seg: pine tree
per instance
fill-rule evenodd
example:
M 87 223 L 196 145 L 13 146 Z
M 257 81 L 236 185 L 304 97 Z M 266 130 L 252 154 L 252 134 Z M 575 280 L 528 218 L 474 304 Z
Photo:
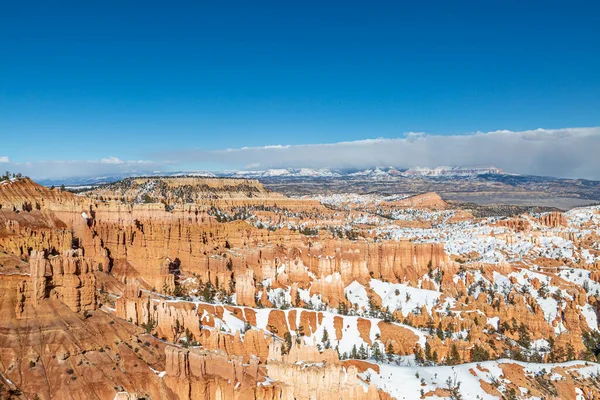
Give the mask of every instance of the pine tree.
M 424 361 L 424 356 L 423 351 L 418 343 L 415 347 L 414 353 L 415 355 L 415 361 L 417 364 L 418 365 L 423 365 L 425 360 Z
M 284 344 L 281 349 L 281 351 L 282 355 L 287 354 L 289 354 L 292 344 L 292 337 L 289 331 L 284 334 Z
M 371 347 L 371 352 L 372 356 L 375 360 L 375 361 L 379 362 L 383 361 L 382 353 L 379 345 L 377 342 L 373 342 L 372 346 Z
M 375 309 L 376 311 L 376 305 L 373 299 L 373 297 L 372 295 L 368 295 L 368 305 L 371 315 L 374 315 Z
M 461 382 L 460 381 L 459 382 L 456 374 L 455 372 L 454 377 L 448 377 L 446 381 L 447 390 L 450 392 L 450 399 L 453 400 L 462 400 L 462 395 L 460 391 Z
M 325 349 L 329 349 L 331 346 L 328 333 L 326 329 L 324 328 L 322 337 L 321 341 Z
M 576 357 L 575 349 L 571 343 L 568 343 L 567 346 L 567 351 L 566 353 L 567 361 L 571 361 L 575 359 Z
M 434 334 L 434 321 L 431 319 L 430 319 L 427 324 L 427 328 L 430 336 L 433 336 Z
M 473 362 L 477 362 L 486 361 L 490 359 L 490 356 L 488 351 L 481 347 L 477 345 L 475 345 L 472 350 L 472 360 Z
M 461 362 L 461 358 L 457 348 L 456 344 L 453 344 L 449 355 L 447 359 L 447 364 L 450 365 L 456 365 L 460 363 Z
M 518 328 L 519 338 L 517 342 L 522 346 L 527 349 L 529 349 L 531 344 L 531 338 L 529 332 L 529 331 L 526 325 L 522 323 Z
M 443 342 L 444 338 L 444 332 L 442 328 L 441 322 L 440 322 L 436 330 L 436 334 Z
M 210 281 L 205 284 L 205 285 L 202 293 L 205 301 L 208 302 L 212 302 L 214 299 L 215 291 L 213 286 Z
M 368 358 L 368 352 L 366 348 L 365 349 L 364 344 L 361 344 L 358 353 L 358 358 L 363 360 Z
M 358 353 L 357 348 L 355 343 L 351 351 L 350 357 L 353 359 L 358 359 Z
M 387 351 L 387 357 L 389 362 L 391 362 L 393 360 L 393 356 L 395 352 L 394 353 L 394 348 L 391 342 L 388 344 Z
M 431 352 L 431 347 L 428 341 L 427 343 L 426 341 L 425 346 L 425 357 L 428 361 L 432 361 L 433 360 L 433 356 Z

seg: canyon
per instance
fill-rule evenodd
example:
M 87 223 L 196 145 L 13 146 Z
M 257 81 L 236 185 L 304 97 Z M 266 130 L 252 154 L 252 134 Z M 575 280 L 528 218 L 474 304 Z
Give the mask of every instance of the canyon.
M 289 196 L 267 189 L 254 179 L 174 176 L 130 178 L 76 193 L 42 186 L 23 176 L 0 182 L 0 394 L 4 398 L 73 399 L 414 399 L 458 398 L 600 399 L 600 206 L 586 206 L 565 211 L 529 212 L 512 215 L 475 215 L 470 209 L 445 201 L 433 191 L 416 195 L 331 193 Z

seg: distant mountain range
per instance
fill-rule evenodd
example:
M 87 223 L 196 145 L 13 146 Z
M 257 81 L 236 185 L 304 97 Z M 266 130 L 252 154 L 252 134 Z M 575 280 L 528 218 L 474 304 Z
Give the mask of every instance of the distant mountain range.
M 226 176 L 241 176 L 251 178 L 301 177 L 318 178 L 368 177 L 375 178 L 381 178 L 412 177 L 435 176 L 433 177 L 476 176 L 486 174 L 504 174 L 503 170 L 493 167 L 454 167 L 443 166 L 434 168 L 422 168 L 418 167 L 407 169 L 397 169 L 393 167 L 377 167 L 368 169 L 360 170 L 320 169 L 303 168 L 271 169 L 263 171 L 237 171 L 231 175 Z
M 79 177 L 44 179 L 36 180 L 42 184 L 48 186 L 53 185 L 58 186 L 62 185 L 71 186 L 91 186 L 118 181 L 127 177 L 138 176 L 197 176 L 220 177 L 236 177 L 254 179 L 267 179 L 271 180 L 305 178 L 322 178 L 355 179 L 367 178 L 381 180 L 393 180 L 398 178 L 425 177 L 441 178 L 446 177 L 473 177 L 490 174 L 508 175 L 500 169 L 495 167 L 461 167 L 441 166 L 434 168 L 425 168 L 417 167 L 406 169 L 399 169 L 392 167 L 375 167 L 363 170 L 351 169 L 329 169 L 295 168 L 256 170 L 210 171 L 185 171 L 140 173 L 136 174 L 128 173 L 97 177 Z
M 194 171 L 130 173 L 99 177 L 52 179 L 38 179 L 37 182 L 47 186 L 57 186 L 64 185 L 71 190 L 80 190 L 118 181 L 128 177 L 151 176 L 192 176 L 257 179 L 268 189 L 291 196 L 300 196 L 327 193 L 355 193 L 359 194 L 376 193 L 387 195 L 398 194 L 415 194 L 433 191 L 439 193 L 443 199 L 481 204 L 501 204 L 545 206 L 567 209 L 577 206 L 600 202 L 600 181 L 511 174 L 494 167 L 461 167 L 441 166 L 434 168 L 423 168 L 417 167 L 406 169 L 390 167 L 376 167 L 365 169 L 328 169 L 294 168 L 259 170 L 215 171 Z

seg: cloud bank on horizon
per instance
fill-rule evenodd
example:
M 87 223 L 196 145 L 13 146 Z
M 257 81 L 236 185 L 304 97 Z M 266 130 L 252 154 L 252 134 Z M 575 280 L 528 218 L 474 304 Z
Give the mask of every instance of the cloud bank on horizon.
M 577 178 L 600 179 L 600 164 L 597 154 L 600 149 L 600 127 L 583 128 L 540 129 L 518 132 L 504 130 L 485 133 L 481 132 L 464 135 L 431 135 L 423 133 L 408 133 L 402 138 L 389 139 L 384 138 L 326 144 L 320 144 L 250 147 L 212 151 L 186 150 L 161 153 L 163 157 L 179 162 L 199 160 L 254 169 L 301 167 L 318 168 L 366 168 L 376 166 L 393 166 L 397 168 L 451 166 L 487 166 L 492 165 L 512 173 Z
M 511 173 L 600 180 L 600 162 L 597 155 L 600 150 L 600 127 L 583 128 L 540 129 L 517 132 L 506 130 L 459 135 L 434 135 L 423 133 L 407 133 L 403 138 L 382 138 L 326 144 L 284 145 L 257 147 L 247 147 L 217 150 L 187 149 L 168 151 L 155 154 L 147 161 L 124 161 L 115 157 L 109 157 L 94 161 L 45 161 L 22 163 L 11 162 L 8 156 L 0 156 L 1 168 L 20 172 L 34 178 L 75 177 L 171 170 L 191 170 L 202 164 L 217 165 L 223 169 L 318 168 L 344 169 L 349 168 L 361 169 L 377 166 L 393 166 L 397 168 L 451 166 L 494 166 Z

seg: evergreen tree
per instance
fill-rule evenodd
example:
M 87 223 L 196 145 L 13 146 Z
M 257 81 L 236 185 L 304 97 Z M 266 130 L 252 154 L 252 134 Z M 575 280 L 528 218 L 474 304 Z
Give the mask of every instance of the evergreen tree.
M 472 353 L 472 360 L 473 362 L 477 362 L 486 361 L 490 359 L 490 356 L 488 351 L 481 347 L 477 345 L 476 344 L 473 348 Z
M 376 315 L 377 306 L 374 301 L 372 295 L 368 295 L 368 305 L 371 317 Z
M 519 335 L 519 339 L 517 342 L 522 346 L 527 349 L 529 349 L 531 344 L 531 340 L 530 335 L 528 329 L 526 325 L 522 323 L 519 327 L 518 330 Z
M 371 354 L 373 358 L 374 358 L 376 362 L 382 362 L 383 360 L 382 353 L 380 347 L 378 343 L 374 341 L 371 347 Z
M 456 344 L 453 344 L 449 355 L 447 358 L 447 364 L 450 365 L 456 365 L 460 363 L 461 362 L 461 358 L 457 348 Z
M 433 361 L 433 356 L 431 352 L 431 347 L 428 341 L 427 343 L 426 341 L 425 346 L 425 358 L 429 361 Z
M 415 351 L 414 352 L 415 356 L 415 360 L 418 366 L 419 365 L 423 365 L 425 360 L 424 357 L 423 351 L 418 343 L 415 347 Z
M 284 344 L 281 349 L 281 351 L 282 355 L 287 354 L 289 354 L 292 344 L 292 337 L 289 331 L 284 334 Z
M 205 301 L 210 303 L 214 300 L 215 292 L 215 290 L 211 282 L 209 280 L 204 286 L 202 293 L 203 297 Z
M 430 319 L 427 324 L 427 328 L 430 336 L 433 336 L 434 334 L 434 321 L 431 319 Z
M 323 345 L 325 349 L 329 349 L 331 346 L 328 333 L 326 329 L 324 328 L 322 337 L 321 342 Z
M 436 334 L 443 342 L 444 338 L 444 332 L 442 328 L 441 322 L 440 322 L 436 330 Z
M 387 351 L 387 357 L 389 362 L 391 362 L 393 360 L 393 356 L 395 352 L 394 353 L 394 348 L 391 342 L 388 344 Z
M 364 360 L 368 358 L 368 351 L 364 346 L 364 344 L 361 344 L 358 353 L 358 358 Z
M 567 347 L 567 351 L 566 358 L 567 356 L 567 361 L 571 361 L 575 359 L 576 357 L 576 353 L 574 348 L 572 344 L 568 342 Z
M 354 344 L 352 349 L 350 357 L 353 359 L 358 359 L 358 353 L 357 349 L 356 344 Z
M 457 378 L 456 373 L 455 373 L 454 377 L 448 377 L 446 381 L 447 389 L 450 393 L 450 397 L 448 397 L 452 400 L 462 400 L 462 395 L 460 391 L 460 387 L 461 383 Z

